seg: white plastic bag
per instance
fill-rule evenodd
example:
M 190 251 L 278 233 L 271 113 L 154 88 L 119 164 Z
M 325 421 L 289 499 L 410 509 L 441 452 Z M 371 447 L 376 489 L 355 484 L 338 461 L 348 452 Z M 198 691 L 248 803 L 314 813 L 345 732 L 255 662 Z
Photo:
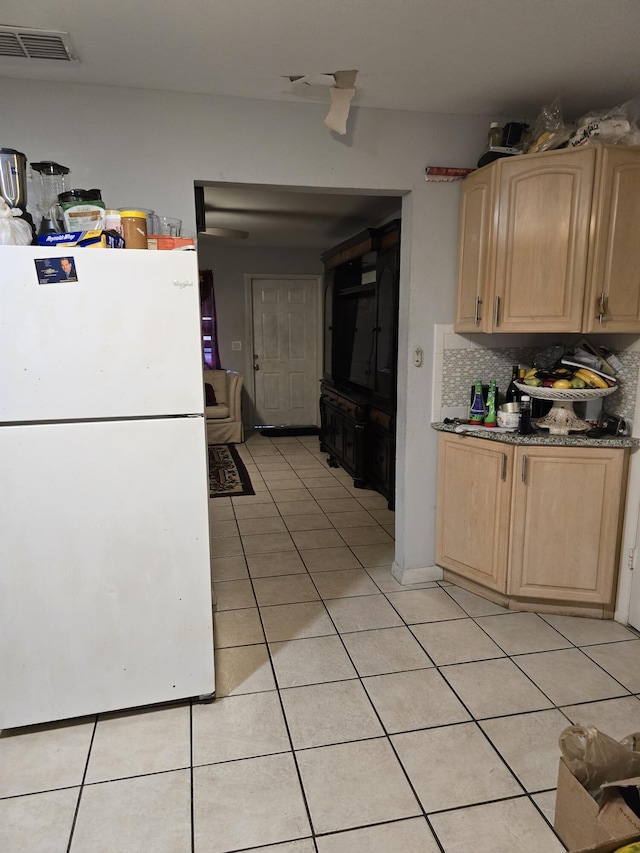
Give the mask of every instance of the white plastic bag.
M 31 228 L 28 222 L 21 218 L 22 210 L 18 208 L 9 208 L 4 199 L 0 197 L 0 245 L 31 245 L 33 236 Z
M 569 141 L 569 147 L 579 147 L 595 142 L 599 142 L 629 146 L 640 146 L 640 129 L 638 121 L 640 114 L 640 100 L 632 100 L 608 110 L 592 112 L 579 119 L 577 129 L 573 137 Z
M 560 735 L 559 744 L 563 756 L 567 765 L 573 774 L 591 794 L 595 795 L 603 784 L 633 777 L 640 776 L 640 733 L 633 733 L 619 742 L 592 726 L 575 725 L 566 728 Z

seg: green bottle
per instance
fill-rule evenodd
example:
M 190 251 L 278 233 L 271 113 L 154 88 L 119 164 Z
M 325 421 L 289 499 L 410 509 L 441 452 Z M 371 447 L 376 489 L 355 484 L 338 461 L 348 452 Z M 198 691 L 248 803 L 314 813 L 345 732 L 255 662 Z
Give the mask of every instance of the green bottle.
M 472 404 L 470 408 L 470 413 L 469 417 L 470 423 L 479 424 L 483 423 L 485 416 L 485 404 L 482 391 L 482 384 L 481 380 L 476 380 L 474 386 L 474 396 Z
M 484 420 L 484 427 L 496 427 L 497 423 L 496 418 L 496 381 L 491 379 L 488 393 L 486 413 Z

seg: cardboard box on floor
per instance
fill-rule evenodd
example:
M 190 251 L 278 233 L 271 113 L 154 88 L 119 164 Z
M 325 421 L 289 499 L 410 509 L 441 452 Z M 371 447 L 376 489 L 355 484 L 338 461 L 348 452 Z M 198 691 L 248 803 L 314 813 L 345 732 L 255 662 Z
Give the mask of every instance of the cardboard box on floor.
M 620 848 L 633 843 L 636 842 L 640 843 L 640 835 L 636 834 L 635 835 L 614 841 L 604 843 L 577 851 L 574 853 L 616 853 Z
M 570 771 L 562 757 L 559 766 L 554 829 L 569 850 L 579 853 L 609 853 L 640 838 L 640 818 L 627 806 L 616 785 L 608 786 L 608 792 L 600 806 Z M 640 785 L 640 779 L 624 781 Z

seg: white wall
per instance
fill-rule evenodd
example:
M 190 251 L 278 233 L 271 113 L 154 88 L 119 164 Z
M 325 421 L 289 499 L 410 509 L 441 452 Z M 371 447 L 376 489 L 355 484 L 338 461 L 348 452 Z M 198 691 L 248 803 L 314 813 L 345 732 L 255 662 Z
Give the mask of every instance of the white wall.
M 353 108 L 345 137 L 334 135 L 324 125 L 325 105 L 269 102 L 105 87 L 69 86 L 1 78 L 0 85 L 1 145 L 23 151 L 29 160 L 52 159 L 71 167 L 73 187 L 99 187 L 108 206 L 137 205 L 182 218 L 186 228 L 195 229 L 193 180 L 238 182 L 333 189 L 410 191 L 403 208 L 403 264 L 401 280 L 398 437 L 397 566 L 399 572 L 433 565 L 436 446 L 436 435 L 429 429 L 432 383 L 430 363 L 434 322 L 452 322 L 455 280 L 458 184 L 425 184 L 423 171 L 427 165 L 473 166 L 482 151 L 490 117 L 463 117 Z M 413 367 L 410 351 L 419 344 L 427 356 L 423 368 Z

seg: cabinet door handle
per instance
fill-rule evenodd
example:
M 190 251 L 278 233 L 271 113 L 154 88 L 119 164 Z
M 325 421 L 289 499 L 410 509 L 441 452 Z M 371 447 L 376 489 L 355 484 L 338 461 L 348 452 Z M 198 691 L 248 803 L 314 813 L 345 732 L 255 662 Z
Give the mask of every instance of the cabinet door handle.
M 474 315 L 474 325 L 477 326 L 480 324 L 480 305 L 483 303 L 479 296 L 476 296 L 475 302 Z
M 522 464 L 521 477 L 522 483 L 526 483 L 527 456 L 523 454 L 522 460 Z
M 498 326 L 499 322 L 499 313 L 500 297 L 496 296 L 494 300 L 494 304 L 493 323 L 494 326 Z
M 507 457 L 506 453 L 502 453 L 501 472 L 501 480 L 506 480 L 507 464 Z
M 606 292 L 601 292 L 598 302 L 599 309 L 598 318 L 600 324 L 602 324 L 604 320 L 606 315 L 607 305 L 606 306 L 607 301 Z

